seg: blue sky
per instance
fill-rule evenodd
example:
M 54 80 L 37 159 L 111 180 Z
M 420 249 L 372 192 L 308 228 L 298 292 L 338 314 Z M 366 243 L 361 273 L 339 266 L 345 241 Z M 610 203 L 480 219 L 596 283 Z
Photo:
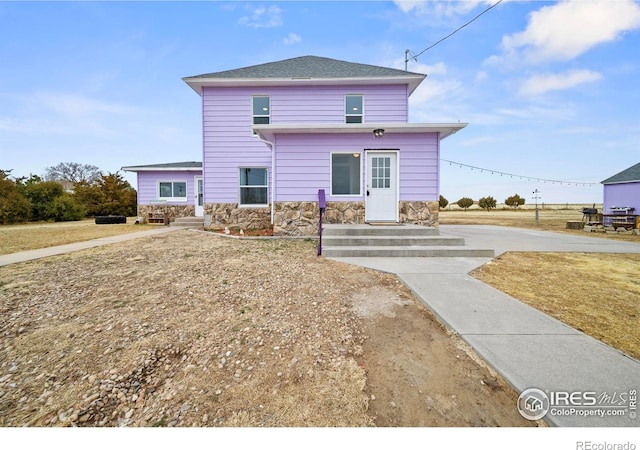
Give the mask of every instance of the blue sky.
M 406 48 L 416 55 L 489 7 L 495 0 L 461 1 L 364 1 L 54 2 L 0 2 L 0 169 L 13 169 L 13 176 L 42 175 L 47 167 L 68 161 L 95 165 L 106 172 L 116 172 L 123 166 L 201 159 L 200 97 L 182 81 L 183 77 L 306 55 L 313 55 L 404 69 Z M 530 178 L 521 179 L 442 162 L 441 193 L 452 202 L 465 195 L 475 199 L 489 194 L 500 202 L 516 192 L 532 203 L 532 191 L 539 188 L 542 203 L 602 202 L 602 185 L 583 185 L 602 180 L 640 161 L 640 3 L 631 0 L 505 1 L 445 41 L 408 62 L 408 70 L 429 74 L 410 100 L 411 122 L 468 122 L 470 126 L 442 142 L 442 159 Z M 571 185 L 546 183 L 534 178 L 579 182 Z M 135 175 L 123 174 L 133 185 Z

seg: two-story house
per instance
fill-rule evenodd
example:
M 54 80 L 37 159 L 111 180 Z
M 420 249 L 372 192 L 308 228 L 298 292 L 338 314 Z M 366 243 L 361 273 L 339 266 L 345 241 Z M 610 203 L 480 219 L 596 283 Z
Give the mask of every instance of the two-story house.
M 173 215 L 203 215 L 207 226 L 273 227 L 275 235 L 312 235 L 318 232 L 318 190 L 324 190 L 326 197 L 326 223 L 356 223 L 377 222 L 437 225 L 439 190 L 439 161 L 441 140 L 467 126 L 460 123 L 408 123 L 408 98 L 427 75 L 394 69 L 312 56 L 306 56 L 259 65 L 183 78 L 185 82 L 202 97 L 203 155 L 201 167 L 194 163 L 184 163 L 126 167 L 122 169 L 138 172 L 139 216 L 159 207 L 170 208 Z

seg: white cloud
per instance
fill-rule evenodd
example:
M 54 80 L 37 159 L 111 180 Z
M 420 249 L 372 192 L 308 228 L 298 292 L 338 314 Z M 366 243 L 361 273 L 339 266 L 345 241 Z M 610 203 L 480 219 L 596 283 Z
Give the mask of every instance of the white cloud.
M 478 82 L 485 80 L 489 77 L 487 72 L 485 71 L 480 71 L 478 72 L 477 72 L 475 77 L 475 81 Z
M 253 28 L 270 28 L 282 26 L 281 10 L 279 7 L 274 5 L 269 7 L 261 6 L 255 8 L 250 11 L 250 15 L 244 16 L 239 19 L 238 24 Z
M 522 57 L 529 63 L 558 60 L 570 60 L 586 52 L 597 45 L 615 40 L 626 31 L 640 28 L 640 6 L 632 0 L 566 0 L 551 6 L 546 6 L 530 14 L 528 26 L 524 31 L 505 36 L 502 41 L 503 57 L 516 58 Z M 493 61 L 504 59 L 500 57 L 491 57 Z
M 460 80 L 443 78 L 436 77 L 432 78 L 427 78 L 413 93 L 409 99 L 410 121 L 415 122 L 446 122 L 467 121 L 464 94 L 464 85 Z
M 454 0 L 439 1 L 429 0 L 395 0 L 394 2 L 401 11 L 408 14 L 413 12 L 418 16 L 426 16 L 449 17 L 465 14 L 482 4 L 487 6 L 496 2 L 492 0 L 464 0 L 466 1 Z
M 133 120 L 146 112 L 135 106 L 101 100 L 74 93 L 47 91 L 39 91 L 28 95 L 14 96 L 12 101 L 15 103 L 13 115 L 8 117 L 0 117 L 0 128 L 17 133 L 30 133 L 45 134 L 111 136 L 118 134 L 118 128 L 113 126 L 116 120 L 122 118 Z
M 287 45 L 292 45 L 296 43 L 301 42 L 302 39 L 298 34 L 291 32 L 283 39 L 284 44 Z
M 76 94 L 57 92 L 40 91 L 34 94 L 28 101 L 38 104 L 42 108 L 47 108 L 55 112 L 67 115 L 71 115 L 84 116 L 96 113 L 129 114 L 135 112 L 135 108 L 128 105 L 107 102 Z
M 447 65 L 443 62 L 439 62 L 431 65 L 420 63 L 410 58 L 407 65 L 407 70 L 410 72 L 429 75 L 443 75 L 447 73 Z M 392 61 L 385 61 L 381 62 L 382 65 L 392 67 L 403 70 L 405 69 L 405 63 L 404 59 L 397 58 Z
M 600 73 L 584 69 L 582 70 L 570 70 L 566 72 L 557 74 L 541 74 L 532 76 L 520 85 L 519 93 L 526 96 L 543 94 L 549 91 L 556 90 L 563 90 L 572 88 L 585 83 L 589 83 L 597 81 L 603 78 Z

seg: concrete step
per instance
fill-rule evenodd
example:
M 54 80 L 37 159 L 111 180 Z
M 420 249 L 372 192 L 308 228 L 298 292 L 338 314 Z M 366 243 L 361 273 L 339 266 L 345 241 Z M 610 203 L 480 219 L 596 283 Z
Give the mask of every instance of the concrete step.
M 323 234 L 323 246 L 331 247 L 344 246 L 360 247 L 365 246 L 377 246 L 375 247 L 385 246 L 465 246 L 464 238 L 436 236 L 411 236 L 389 235 L 379 236 L 377 235 L 373 236 L 367 235 L 363 236 L 347 235 L 340 235 L 336 236 Z
M 323 236 L 390 236 L 439 236 L 439 231 L 437 228 L 410 224 L 386 225 L 353 224 L 323 224 Z
M 409 224 L 365 224 L 353 225 L 325 224 L 323 228 L 322 247 L 322 255 L 329 257 L 487 257 L 492 258 L 496 255 L 493 250 L 465 247 L 465 239 L 457 237 L 440 236 L 438 228 Z
M 357 246 L 342 246 L 336 247 L 323 245 L 322 251 L 322 255 L 326 257 L 486 257 L 493 258 L 495 255 L 494 251 L 489 249 L 483 249 L 469 248 L 462 246 L 398 246 L 394 247 L 386 246 L 369 246 L 365 247 Z
M 204 227 L 204 219 L 201 217 L 177 217 L 174 221 L 170 223 L 170 226 L 181 227 L 191 227 L 189 228 Z

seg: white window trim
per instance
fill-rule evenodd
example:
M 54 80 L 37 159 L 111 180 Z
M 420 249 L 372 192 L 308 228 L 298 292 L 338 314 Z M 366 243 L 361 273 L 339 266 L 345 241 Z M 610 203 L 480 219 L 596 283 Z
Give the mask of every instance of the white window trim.
M 188 203 L 188 191 L 189 189 L 187 180 L 158 180 L 156 190 L 157 195 L 157 199 L 165 201 L 174 203 L 181 202 Z M 172 183 L 171 190 L 173 194 L 174 189 L 173 187 L 173 183 L 185 183 L 185 197 L 160 197 L 160 183 Z
M 330 197 L 345 198 L 362 197 L 363 193 L 363 162 L 364 152 L 360 151 L 355 151 L 351 152 L 345 151 L 335 151 L 329 153 L 329 167 L 330 171 L 329 186 Z M 332 190 L 333 188 L 333 167 L 332 160 L 334 155 L 352 155 L 359 154 L 359 172 L 360 176 L 359 191 L 357 194 L 334 194 Z
M 272 108 L 271 103 L 271 96 L 264 94 L 251 94 L 251 127 L 255 126 L 254 118 L 259 117 L 268 117 L 269 121 L 269 124 L 271 124 L 271 112 Z M 258 97 L 264 97 L 268 98 L 269 104 L 269 114 L 261 115 L 253 115 L 254 107 L 254 98 Z M 252 128 L 251 135 L 257 137 L 257 133 Z
M 241 203 L 241 191 L 243 187 L 246 188 L 252 187 L 255 188 L 267 188 L 267 193 L 266 198 L 269 199 L 269 171 L 268 167 L 254 166 L 238 166 L 238 177 L 237 181 L 238 189 L 238 208 L 261 208 L 268 207 L 270 203 L 262 204 L 245 204 Z M 240 171 L 247 168 L 254 169 L 263 169 L 267 171 L 267 185 L 250 185 L 244 186 L 240 185 Z
M 353 124 L 347 122 L 347 117 L 361 117 L 361 123 L 365 123 L 365 95 L 361 93 L 349 93 L 344 95 L 344 102 L 343 106 L 344 122 L 346 124 Z M 346 108 L 347 96 L 358 96 L 362 97 L 362 114 L 348 114 Z

